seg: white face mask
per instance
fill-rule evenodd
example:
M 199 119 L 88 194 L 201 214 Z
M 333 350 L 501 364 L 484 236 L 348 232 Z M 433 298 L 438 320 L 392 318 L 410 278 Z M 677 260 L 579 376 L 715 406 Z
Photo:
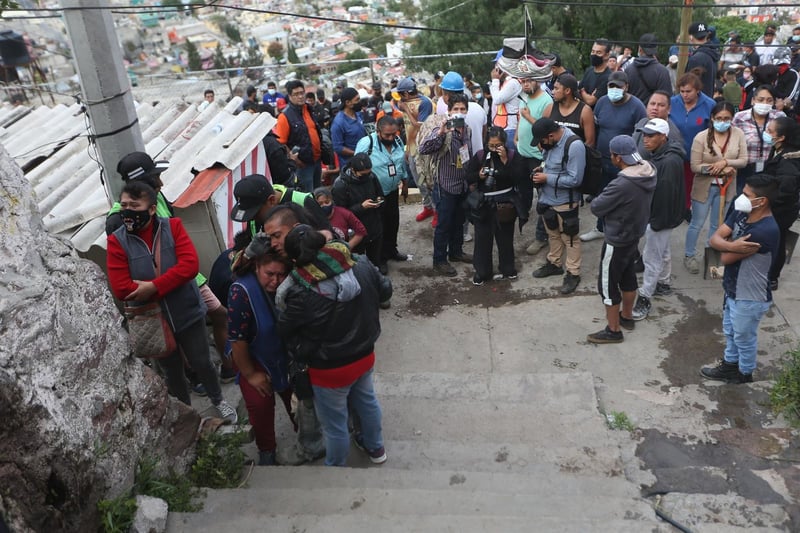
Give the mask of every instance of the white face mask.
M 623 99 L 624 93 L 624 89 L 620 88 L 608 88 L 607 94 L 609 99 L 613 102 L 617 102 Z
M 734 202 L 734 209 L 741 212 L 746 213 L 751 213 L 753 209 L 752 201 L 748 197 L 742 194 L 736 198 Z
M 763 103 L 757 103 L 753 105 L 753 111 L 757 114 L 763 116 L 768 114 L 772 109 L 772 105 Z

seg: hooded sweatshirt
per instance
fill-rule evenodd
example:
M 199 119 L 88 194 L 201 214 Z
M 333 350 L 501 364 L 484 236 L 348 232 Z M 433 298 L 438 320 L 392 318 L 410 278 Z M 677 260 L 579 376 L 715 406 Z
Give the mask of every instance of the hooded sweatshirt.
M 615 246 L 625 246 L 638 243 L 639 239 L 643 236 L 650 217 L 650 208 L 654 191 L 657 183 L 655 166 L 647 160 L 635 165 L 629 166 L 622 170 L 590 204 L 592 213 L 598 217 L 604 218 L 604 227 L 605 241 L 609 244 Z
M 625 71 L 628 77 L 628 92 L 636 97 L 646 105 L 651 95 L 657 90 L 662 90 L 672 95 L 672 86 L 668 69 L 664 65 L 660 64 L 656 58 L 649 56 L 641 56 L 634 59 L 631 65 Z
M 717 67 L 720 57 L 720 53 L 718 47 L 713 44 L 707 43 L 698 47 L 689 58 L 685 72 L 689 72 L 696 68 L 702 69 L 702 75 L 700 76 L 703 86 L 703 93 L 712 98 L 714 94 L 714 86 L 717 75 Z
M 652 200 L 649 223 L 653 231 L 660 231 L 674 228 L 680 225 L 684 219 L 685 205 L 685 185 L 683 169 L 683 162 L 684 152 L 681 144 L 675 141 L 669 141 L 651 154 L 649 160 L 655 165 L 657 176 L 657 182 Z

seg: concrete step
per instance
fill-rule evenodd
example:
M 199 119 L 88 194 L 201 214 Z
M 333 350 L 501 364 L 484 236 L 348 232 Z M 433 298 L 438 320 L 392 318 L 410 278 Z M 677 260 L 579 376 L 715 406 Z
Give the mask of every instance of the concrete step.
M 370 516 L 381 520 L 393 515 L 403 522 L 406 516 L 433 517 L 448 515 L 479 518 L 488 516 L 513 517 L 534 519 L 551 518 L 570 523 L 568 517 L 575 516 L 582 525 L 628 519 L 639 521 L 640 532 L 656 521 L 650 504 L 638 497 L 638 491 L 622 478 L 592 477 L 578 476 L 553 469 L 535 476 L 513 474 L 445 471 L 407 471 L 381 467 L 361 469 L 318 467 L 270 467 L 255 469 L 245 489 L 209 491 L 202 512 L 185 515 L 173 514 L 174 523 L 186 527 L 208 526 L 211 521 L 223 516 L 233 517 L 260 514 L 265 518 L 272 514 L 330 517 L 340 515 Z
M 597 520 L 579 517 L 578 511 L 567 518 L 554 516 L 539 516 L 533 519 L 529 517 L 484 515 L 478 516 L 447 515 L 427 516 L 423 515 L 383 516 L 345 514 L 341 515 L 293 515 L 261 513 L 256 509 L 251 512 L 233 516 L 226 514 L 209 516 L 200 522 L 195 521 L 192 515 L 174 513 L 169 515 L 167 533 L 189 533 L 235 531 L 239 533 L 261 533 L 266 531 L 316 533 L 348 533 L 370 531 L 389 533 L 429 532 L 434 533 L 481 533 L 502 531 L 508 533 L 528 533 L 541 531 L 567 533 L 585 533 L 591 531 L 613 531 L 617 533 L 667 533 L 674 530 L 664 523 L 632 519 Z

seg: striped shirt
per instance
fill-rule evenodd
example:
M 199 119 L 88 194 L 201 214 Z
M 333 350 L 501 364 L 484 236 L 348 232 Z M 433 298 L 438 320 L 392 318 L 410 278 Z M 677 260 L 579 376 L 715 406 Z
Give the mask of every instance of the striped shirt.
M 471 156 L 471 133 L 469 127 L 464 127 L 464 136 L 457 130 L 452 131 L 450 148 L 440 158 L 438 162 L 438 184 L 445 191 L 451 194 L 460 194 L 466 192 L 468 187 L 466 176 L 469 159 L 461 163 L 459 152 L 465 145 Z M 442 146 L 448 135 L 440 135 L 440 130 L 436 129 L 419 145 L 419 154 L 435 154 Z
M 732 125 L 738 127 L 744 132 L 747 149 L 747 163 L 752 164 L 759 162 L 766 162 L 769 156 L 772 146 L 763 142 L 762 133 L 766 128 L 767 123 L 779 117 L 785 116 L 784 112 L 773 109 L 768 114 L 764 127 L 758 127 L 753 118 L 753 113 L 751 109 L 747 109 L 736 113 L 732 121 Z

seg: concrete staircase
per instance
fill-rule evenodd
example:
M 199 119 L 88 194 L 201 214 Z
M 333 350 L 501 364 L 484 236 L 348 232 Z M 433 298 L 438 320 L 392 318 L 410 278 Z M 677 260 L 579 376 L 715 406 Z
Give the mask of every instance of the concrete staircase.
M 383 427 L 389 461 L 381 466 L 371 465 L 364 454 L 353 447 L 348 468 L 333 468 L 315 465 L 296 467 L 255 467 L 244 489 L 210 490 L 200 513 L 170 513 L 168 528 L 169 532 L 226 531 L 246 532 L 267 531 L 343 532 L 362 531 L 400 532 L 567 531 L 669 531 L 668 526 L 658 522 L 650 505 L 639 497 L 639 488 L 624 477 L 619 441 L 629 437 L 609 431 L 598 409 L 592 374 L 584 372 L 544 374 L 470 374 L 389 372 L 376 374 L 376 386 L 384 412 Z

